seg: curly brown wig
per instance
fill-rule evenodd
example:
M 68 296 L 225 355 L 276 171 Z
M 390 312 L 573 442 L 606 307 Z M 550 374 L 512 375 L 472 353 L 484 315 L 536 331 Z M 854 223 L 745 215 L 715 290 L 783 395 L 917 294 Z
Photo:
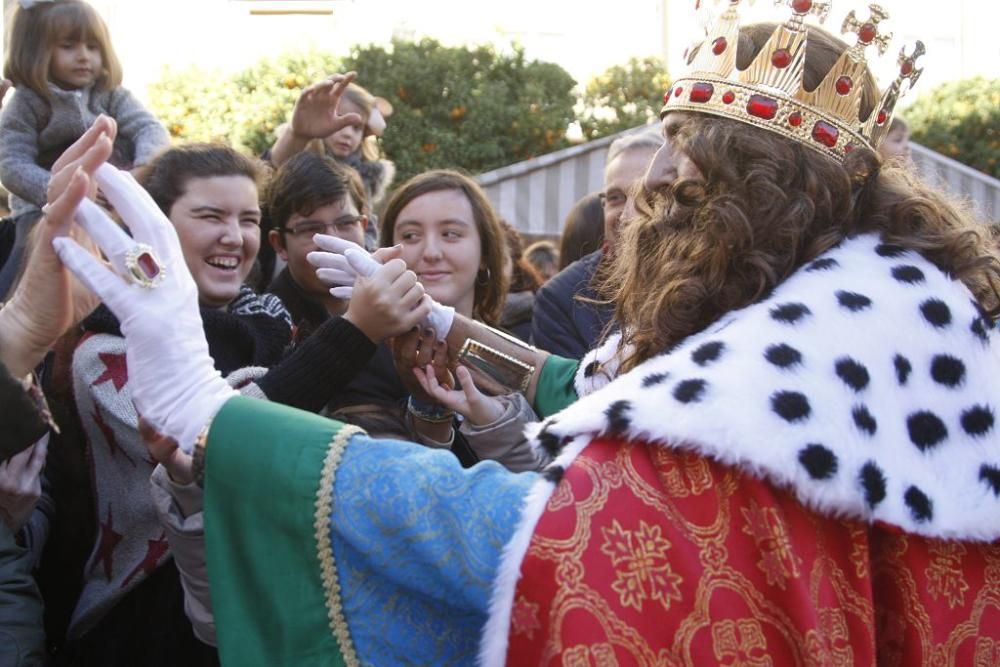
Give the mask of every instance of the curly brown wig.
M 662 192 L 649 193 L 640 186 L 635 194 L 635 216 L 624 225 L 618 259 L 608 270 L 601 287 L 602 298 L 616 305 L 616 322 L 624 333 L 619 349 L 623 372 L 703 329 L 724 314 L 762 299 L 796 270 L 851 235 L 879 232 L 884 240 L 918 251 L 942 270 L 966 283 L 984 311 L 994 318 L 1000 310 L 1000 296 L 997 291 L 1000 266 L 985 225 L 978 225 L 970 214 L 902 167 L 883 167 L 878 156 L 868 149 L 856 149 L 841 164 L 796 142 L 738 121 L 686 112 L 671 139 L 698 167 L 705 180 L 679 180 Z M 804 84 L 810 89 L 818 85 L 846 45 L 821 31 L 811 29 Z M 741 36 L 739 59 L 745 67 L 770 34 L 773 26 L 749 26 Z M 874 81 L 869 77 L 862 113 L 866 114 L 878 97 Z

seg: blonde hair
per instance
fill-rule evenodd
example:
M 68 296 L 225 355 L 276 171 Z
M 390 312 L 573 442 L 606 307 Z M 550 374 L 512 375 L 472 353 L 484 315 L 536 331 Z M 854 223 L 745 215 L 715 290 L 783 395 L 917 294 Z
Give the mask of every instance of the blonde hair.
M 7 49 L 3 73 L 15 86 L 28 88 L 48 100 L 50 93 L 48 84 L 52 49 L 58 41 L 64 39 L 75 42 L 92 40 L 97 43 L 102 59 L 101 71 L 94 84 L 95 90 L 110 90 L 122 85 L 122 68 L 112 45 L 106 24 L 93 7 L 80 0 L 55 0 L 51 2 L 40 2 L 27 9 L 17 3 L 9 20 L 10 29 L 7 39 Z

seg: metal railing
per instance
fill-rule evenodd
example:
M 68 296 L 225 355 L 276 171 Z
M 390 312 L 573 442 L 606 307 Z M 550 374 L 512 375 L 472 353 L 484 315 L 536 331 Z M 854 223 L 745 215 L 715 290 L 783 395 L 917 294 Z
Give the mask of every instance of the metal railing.
M 640 127 L 625 132 L 568 148 L 481 174 L 477 179 L 500 214 L 523 233 L 534 236 L 559 236 L 568 211 L 584 195 L 602 190 L 605 158 L 609 146 L 617 136 L 645 130 Z M 911 143 L 913 161 L 925 179 L 968 201 L 984 221 L 993 222 L 1000 220 L 1000 181 L 949 158 L 921 146 Z

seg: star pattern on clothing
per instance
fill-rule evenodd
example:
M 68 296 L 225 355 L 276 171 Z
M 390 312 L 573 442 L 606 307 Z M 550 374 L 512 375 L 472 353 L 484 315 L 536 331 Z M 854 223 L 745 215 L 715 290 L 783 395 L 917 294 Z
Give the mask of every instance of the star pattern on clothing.
M 125 354 L 105 353 L 99 353 L 98 357 L 105 367 L 105 371 L 91 383 L 91 386 L 96 386 L 108 381 L 112 382 L 116 392 L 120 392 L 123 387 L 128 383 L 128 373 Z
M 135 462 L 123 448 L 118 443 L 113 429 L 105 420 L 99 407 L 95 403 L 95 411 L 91 414 L 92 418 L 102 433 L 108 445 L 112 459 L 116 457 L 116 453 L 120 452 L 128 462 L 135 466 Z
M 147 551 L 141 562 L 136 566 L 122 582 L 122 588 L 125 588 L 134 577 L 141 573 L 148 575 L 155 571 L 161 558 L 168 552 L 169 546 L 164 533 L 162 533 L 160 538 L 147 540 Z
M 113 554 L 114 550 L 123 539 L 123 535 L 115 531 L 113 525 L 113 516 L 111 504 L 109 502 L 108 506 L 107 521 L 100 523 L 100 540 L 97 552 L 97 560 L 103 564 L 105 576 L 109 582 L 112 578 L 113 562 Z

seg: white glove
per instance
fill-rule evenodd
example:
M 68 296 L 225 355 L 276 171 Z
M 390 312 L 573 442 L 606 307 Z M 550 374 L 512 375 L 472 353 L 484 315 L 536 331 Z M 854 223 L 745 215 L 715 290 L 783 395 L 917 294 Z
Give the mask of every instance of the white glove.
M 322 250 L 309 252 L 306 259 L 317 268 L 317 277 L 327 285 L 332 285 L 329 291 L 335 297 L 341 299 L 350 299 L 353 291 L 353 285 L 358 276 L 370 277 L 379 267 L 380 263 L 361 246 L 334 236 L 317 234 L 313 240 Z M 445 340 L 454 320 L 455 311 L 453 307 L 440 304 L 432 300 L 430 312 L 422 326 L 432 328 L 438 341 Z
M 100 247 L 118 275 L 67 236 L 53 239 L 53 247 L 65 266 L 71 271 L 109 307 L 119 320 L 126 343 L 131 396 L 137 411 L 162 434 L 174 438 L 185 452 L 190 453 L 200 432 L 235 392 L 215 368 L 209 353 L 199 309 L 197 287 L 185 263 L 180 243 L 173 226 L 145 191 L 127 174 L 105 163 L 94 174 L 103 192 L 133 233 L 132 239 L 94 203 L 86 199 L 78 207 L 76 219 Z M 127 277 L 126 256 L 139 242 L 151 246 L 162 272 L 153 287 L 145 287 Z

